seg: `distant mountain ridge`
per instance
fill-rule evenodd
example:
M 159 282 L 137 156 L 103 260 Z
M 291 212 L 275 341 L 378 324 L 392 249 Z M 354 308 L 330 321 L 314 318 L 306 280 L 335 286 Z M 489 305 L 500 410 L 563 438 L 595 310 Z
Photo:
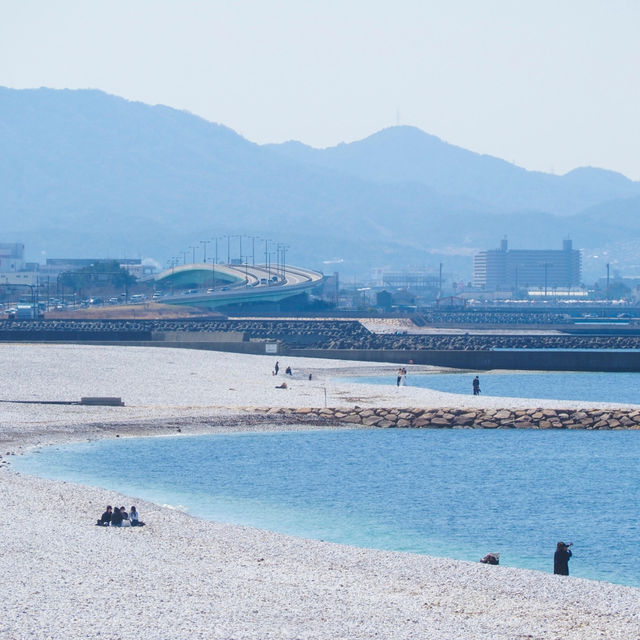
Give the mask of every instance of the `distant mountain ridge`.
M 477 250 L 496 246 L 500 237 L 508 233 L 512 246 L 560 246 L 561 238 L 570 233 L 577 247 L 594 248 L 628 242 L 640 219 L 640 183 L 603 169 L 579 168 L 563 176 L 531 172 L 494 157 L 481 155 L 452 145 L 412 127 L 392 127 L 363 140 L 326 149 L 314 149 L 297 142 L 258 146 L 222 125 L 167 107 L 135 103 L 94 90 L 16 90 L 0 88 L 0 213 L 3 230 L 1 241 L 23 241 L 31 257 L 149 256 L 163 261 L 210 237 L 244 233 L 287 243 L 291 261 L 322 269 L 325 261 L 341 257 L 344 272 L 362 272 L 376 266 L 436 265 L 439 260 L 464 274 L 470 273 L 470 255 Z
M 640 182 L 634 182 L 619 173 L 588 167 L 575 169 L 564 176 L 560 176 L 527 170 L 495 157 L 479 154 L 447 143 L 414 127 L 400 126 L 385 129 L 362 140 L 325 149 L 315 149 L 297 142 L 269 145 L 288 157 L 347 173 L 363 179 L 378 182 L 417 182 L 446 195 L 468 198 L 492 209 L 494 213 L 509 213 L 517 211 L 540 211 L 561 215 L 570 215 L 604 201 L 640 195 Z

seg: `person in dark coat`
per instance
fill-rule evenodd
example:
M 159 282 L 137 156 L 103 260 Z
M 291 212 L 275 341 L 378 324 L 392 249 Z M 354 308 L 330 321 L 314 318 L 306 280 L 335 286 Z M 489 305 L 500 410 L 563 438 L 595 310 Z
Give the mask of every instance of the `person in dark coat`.
M 480 388 L 479 377 L 475 376 L 472 383 L 473 393 L 474 396 L 480 394 Z
M 113 511 L 113 513 L 111 519 L 111 526 L 115 526 L 118 527 L 122 526 L 122 515 L 120 509 L 116 507 Z
M 280 362 L 276 361 L 274 369 L 274 375 L 278 375 L 279 371 L 279 363 Z
M 102 526 L 109 526 L 111 522 L 112 516 L 112 506 L 107 506 L 105 511 L 97 522 L 97 525 Z
M 573 543 L 566 544 L 563 542 L 558 542 L 556 550 L 554 554 L 554 574 L 568 576 L 569 574 L 568 564 L 569 560 L 572 556 L 572 552 L 569 548 Z

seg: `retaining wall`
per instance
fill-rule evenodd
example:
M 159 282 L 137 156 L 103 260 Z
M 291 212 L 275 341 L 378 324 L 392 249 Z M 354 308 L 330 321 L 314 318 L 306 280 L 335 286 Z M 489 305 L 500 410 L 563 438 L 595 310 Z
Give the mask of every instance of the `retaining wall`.
M 576 350 L 556 351 L 537 351 L 531 350 L 509 351 L 476 351 L 386 350 L 332 350 L 310 349 L 285 349 L 286 355 L 378 362 L 409 363 L 422 364 L 455 368 L 484 370 L 497 369 L 559 371 L 590 371 L 627 372 L 640 371 L 640 351 L 580 351 Z

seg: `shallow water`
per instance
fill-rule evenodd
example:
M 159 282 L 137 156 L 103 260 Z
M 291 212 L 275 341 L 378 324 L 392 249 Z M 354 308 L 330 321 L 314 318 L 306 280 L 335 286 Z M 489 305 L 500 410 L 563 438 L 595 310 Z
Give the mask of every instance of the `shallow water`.
M 482 395 L 505 397 L 510 397 L 621 403 L 626 404 L 640 404 L 640 372 L 625 373 L 581 372 L 491 372 L 479 374 Z M 429 374 L 407 375 L 406 385 L 459 394 L 472 394 L 472 383 L 475 373 L 439 373 Z M 396 385 L 396 379 L 395 375 L 340 378 L 344 381 L 386 385 Z
M 296 535 L 368 547 L 408 551 L 475 561 L 488 552 L 501 552 L 501 564 L 550 571 L 557 540 L 575 542 L 570 570 L 573 575 L 640 586 L 639 526 L 640 432 L 421 430 L 387 430 L 345 430 L 285 433 L 262 433 L 111 440 L 49 448 L 15 459 L 14 466 L 26 472 L 100 486 L 184 509 L 196 516 L 225 522 L 245 524 Z M 101 514 L 86 514 L 89 522 Z

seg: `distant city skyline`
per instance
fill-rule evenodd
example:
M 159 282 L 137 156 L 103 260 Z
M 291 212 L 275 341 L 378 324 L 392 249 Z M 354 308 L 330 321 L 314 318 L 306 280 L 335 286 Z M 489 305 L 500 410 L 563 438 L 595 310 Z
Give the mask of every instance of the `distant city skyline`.
M 11 87 L 95 88 L 132 100 L 175 107 L 225 125 L 257 143 L 297 140 L 317 148 L 360 139 L 396 123 L 413 125 L 448 142 L 481 153 L 497 156 L 526 168 L 561 174 L 580 166 L 595 166 L 620 172 L 635 180 L 640 180 L 640 126 L 637 116 L 640 86 L 635 80 L 640 54 L 640 3 L 629 0 L 578 0 L 526 2 L 454 0 L 448 4 L 416 0 L 309 3 L 292 0 L 225 2 L 147 0 L 88 3 L 81 0 L 25 0 L 0 6 L 0 85 Z

